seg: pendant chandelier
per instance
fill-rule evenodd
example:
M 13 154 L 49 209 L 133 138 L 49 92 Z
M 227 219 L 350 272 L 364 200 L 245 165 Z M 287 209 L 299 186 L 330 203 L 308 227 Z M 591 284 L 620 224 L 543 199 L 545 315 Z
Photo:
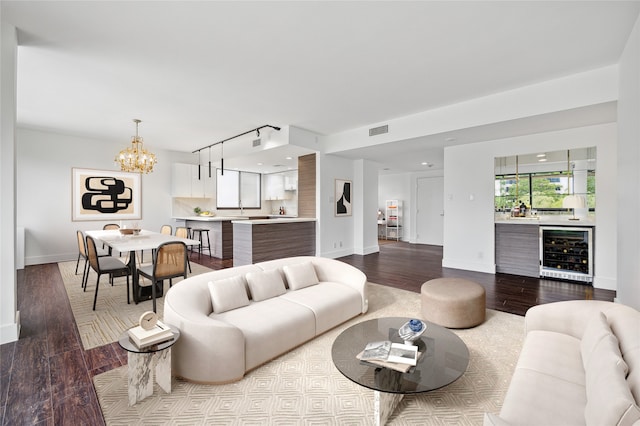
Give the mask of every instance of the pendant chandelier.
M 157 162 L 156 156 L 152 153 L 143 148 L 143 139 L 138 136 L 138 126 L 141 120 L 137 119 L 132 120 L 136 123 L 136 131 L 135 135 L 132 139 L 132 146 L 129 147 L 121 151 L 115 158 L 115 162 L 120 165 L 121 170 L 128 172 L 148 173 L 153 171 L 153 167 Z

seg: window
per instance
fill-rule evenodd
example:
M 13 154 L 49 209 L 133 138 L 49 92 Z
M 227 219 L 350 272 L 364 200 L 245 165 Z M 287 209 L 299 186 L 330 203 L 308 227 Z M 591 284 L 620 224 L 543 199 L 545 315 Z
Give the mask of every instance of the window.
M 528 173 L 516 175 L 496 175 L 495 180 L 495 210 L 500 211 L 507 211 L 514 207 L 524 203 L 532 209 L 543 210 L 562 210 L 563 199 L 570 193 L 574 193 L 574 175 L 567 176 L 566 172 L 544 172 L 542 173 Z M 595 210 L 595 171 L 591 170 L 587 172 L 586 187 L 586 193 L 581 194 L 586 196 L 587 205 L 590 210 Z
M 236 171 L 234 170 L 225 170 L 223 175 L 221 169 L 217 169 L 216 190 L 216 207 L 219 209 L 237 209 L 242 208 L 257 209 L 261 208 L 261 174 L 257 173 Z

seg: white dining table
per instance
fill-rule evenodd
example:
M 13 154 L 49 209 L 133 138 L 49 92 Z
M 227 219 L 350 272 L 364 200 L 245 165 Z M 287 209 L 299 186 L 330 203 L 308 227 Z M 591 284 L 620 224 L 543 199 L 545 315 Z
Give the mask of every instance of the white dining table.
M 116 251 L 123 253 L 129 252 L 129 256 L 128 265 L 132 274 L 133 288 L 133 296 L 135 303 L 139 303 L 138 292 L 139 280 L 136 262 L 136 252 L 146 250 L 155 250 L 162 244 L 166 242 L 180 241 L 184 243 L 188 246 L 196 246 L 200 245 L 200 241 L 160 233 L 146 230 L 142 230 L 136 235 L 123 235 L 120 230 L 95 230 L 85 231 L 85 234 L 106 245 Z

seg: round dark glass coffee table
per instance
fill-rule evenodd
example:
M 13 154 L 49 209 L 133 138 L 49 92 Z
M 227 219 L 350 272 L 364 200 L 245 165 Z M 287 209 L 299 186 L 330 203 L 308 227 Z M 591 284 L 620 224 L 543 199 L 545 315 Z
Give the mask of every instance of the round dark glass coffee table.
M 332 358 L 336 367 L 345 377 L 362 386 L 374 390 L 374 419 L 376 425 L 384 424 L 395 407 L 405 394 L 428 392 L 445 386 L 455 381 L 466 371 L 469 360 L 469 352 L 467 346 L 456 334 L 441 326 L 428 322 L 426 332 L 415 342 L 422 354 L 418 360 L 417 365 L 405 373 L 382 367 L 360 360 L 356 357 L 364 348 L 367 343 L 376 341 L 389 340 L 396 343 L 403 343 L 398 334 L 398 329 L 410 319 L 408 318 L 391 317 L 368 320 L 354 325 L 345 330 L 337 337 L 332 346 Z

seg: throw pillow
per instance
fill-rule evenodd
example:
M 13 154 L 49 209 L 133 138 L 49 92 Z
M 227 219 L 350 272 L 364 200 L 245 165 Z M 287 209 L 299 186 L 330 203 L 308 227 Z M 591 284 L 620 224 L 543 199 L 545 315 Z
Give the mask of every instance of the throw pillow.
M 600 312 L 589 320 L 586 326 L 580 343 L 583 366 L 586 370 L 590 358 L 597 344 L 605 337 L 612 334 L 612 332 L 604 313 Z
M 313 264 L 310 262 L 284 266 L 283 270 L 289 286 L 290 290 L 298 290 L 319 283 Z
M 284 294 L 286 291 L 285 285 L 280 274 L 277 270 L 269 270 L 271 271 L 251 272 L 246 274 L 246 278 L 252 298 L 256 302 L 264 300 Z
M 242 276 L 236 276 L 229 278 L 208 282 L 208 286 L 211 296 L 214 313 L 220 313 L 241 307 L 249 305 L 249 301 L 244 280 Z

